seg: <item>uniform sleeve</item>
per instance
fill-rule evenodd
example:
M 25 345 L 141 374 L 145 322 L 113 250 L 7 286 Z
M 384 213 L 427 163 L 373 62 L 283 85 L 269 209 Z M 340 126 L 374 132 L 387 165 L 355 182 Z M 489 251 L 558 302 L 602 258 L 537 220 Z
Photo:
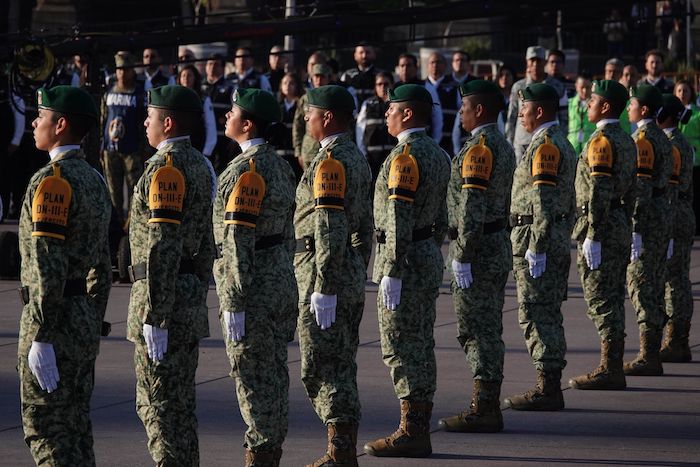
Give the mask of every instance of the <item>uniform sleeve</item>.
M 363 155 L 367 156 L 367 150 L 364 144 L 364 134 L 366 127 L 366 122 L 367 102 L 365 101 L 362 105 L 359 113 L 357 117 L 355 131 L 355 140 L 358 148 Z
M 146 245 L 146 293 L 147 299 L 145 304 L 144 323 L 164 328 L 169 326 L 176 294 L 174 292 L 173 288 L 176 283 L 182 255 L 183 247 L 179 224 L 164 222 L 153 222 L 147 224 L 147 236 L 143 240 Z M 141 202 L 148 204 L 149 194 L 150 182 L 156 170 L 160 167 L 156 164 L 151 164 L 138 182 L 136 190 L 142 198 Z
M 462 188 L 459 197 L 459 206 L 456 214 L 457 238 L 453 243 L 454 259 L 463 263 L 471 263 L 479 249 L 479 244 L 483 235 L 483 226 L 486 213 L 486 191 L 478 188 Z M 457 157 L 453 165 L 451 175 L 452 179 L 451 184 L 458 183 L 461 187 L 462 183 L 462 157 Z
M 292 135 L 292 139 L 295 157 L 298 159 L 302 157 L 302 143 L 306 128 L 306 123 L 304 119 L 306 103 L 306 99 L 300 99 L 299 104 L 296 109 L 293 119 Z
M 374 226 L 372 207 L 372 203 L 369 194 L 369 190 L 367 190 L 368 195 L 366 200 L 360 200 L 360 205 L 365 208 L 360 217 L 360 224 L 358 230 L 351 234 L 351 245 L 360 252 L 364 260 L 366 268 L 368 266 L 373 246 Z M 371 181 L 371 170 L 366 163 L 366 169 Z M 359 189 L 357 193 L 362 192 Z M 372 187 L 370 181 L 370 189 Z
M 412 241 L 412 233 L 414 229 L 414 204 L 398 198 L 386 200 L 385 236 L 387 241 L 383 246 L 384 268 L 381 272 L 383 276 L 398 278 L 403 278 L 404 261 Z M 376 182 L 388 184 L 391 163 L 385 163 L 382 168 L 383 176 Z M 398 145 L 388 157 L 390 161 L 403 150 L 403 145 Z
M 634 182 L 634 200 L 632 212 L 632 226 L 633 232 L 644 234 L 646 233 L 644 227 L 654 225 L 653 220 L 648 218 L 650 204 L 651 204 L 653 188 L 653 180 L 650 176 L 649 178 L 636 176 Z
M 45 236 L 30 236 L 29 240 L 30 244 L 30 256 L 22 258 L 22 269 L 27 268 L 30 272 L 31 281 L 23 285 L 29 288 L 30 303 L 25 306 L 24 312 L 29 314 L 30 321 L 36 324 L 36 334 L 28 337 L 33 341 L 52 343 L 56 340 L 56 328 L 59 321 L 64 318 L 60 313 L 64 285 L 67 278 L 68 259 L 64 240 Z M 22 218 L 32 219 L 32 202 L 35 191 L 43 177 L 35 177 L 30 181 L 24 198 L 22 210 Z
M 104 319 L 107 304 L 112 282 L 112 269 L 109 246 L 106 238 L 103 246 L 99 252 L 98 260 L 88 273 L 87 280 L 87 292 L 94 304 L 99 315 L 100 320 Z
M 533 221 L 528 249 L 533 252 L 538 253 L 546 253 L 549 249 L 553 224 L 558 213 L 554 212 L 555 208 L 558 204 L 557 193 L 556 187 L 546 184 L 539 184 L 534 188 L 532 199 Z M 528 161 L 532 164 L 532 153 Z
M 505 135 L 508 141 L 513 145 L 514 141 L 515 132 L 517 124 L 519 109 L 519 96 L 516 87 L 514 86 L 511 91 L 510 99 L 509 103 L 507 116 L 505 124 Z
M 607 221 L 609 215 L 611 200 L 613 199 L 614 189 L 613 178 L 609 176 L 595 174 L 591 174 L 590 181 L 590 193 L 588 219 L 588 228 L 586 236 L 591 240 L 598 241 L 602 239 L 599 228 Z M 591 141 L 590 138 L 581 156 L 583 160 L 586 164 L 587 170 L 591 171 L 587 158 L 588 145 Z M 618 157 L 616 145 L 612 145 L 612 156 L 614 161 Z

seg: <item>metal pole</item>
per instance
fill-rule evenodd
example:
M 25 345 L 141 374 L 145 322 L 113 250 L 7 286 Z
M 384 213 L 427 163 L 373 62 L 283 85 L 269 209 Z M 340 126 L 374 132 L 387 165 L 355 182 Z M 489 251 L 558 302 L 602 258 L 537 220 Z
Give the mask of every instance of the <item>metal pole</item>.
M 295 41 L 294 36 L 290 35 L 286 35 L 284 41 L 284 50 L 293 52 L 288 54 L 289 60 L 289 68 L 293 67 L 296 53 L 294 53 L 295 45 Z M 286 0 L 285 15 L 285 19 L 296 15 L 296 0 Z

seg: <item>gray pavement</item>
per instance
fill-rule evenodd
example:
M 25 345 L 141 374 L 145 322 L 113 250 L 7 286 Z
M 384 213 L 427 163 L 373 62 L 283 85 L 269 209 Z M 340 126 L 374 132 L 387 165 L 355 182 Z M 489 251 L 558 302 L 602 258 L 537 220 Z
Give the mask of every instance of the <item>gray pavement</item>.
M 563 377 L 566 410 L 554 413 L 504 411 L 505 431 L 498 434 L 456 434 L 437 431 L 437 419 L 461 410 L 468 404 L 471 391 L 471 374 L 456 339 L 456 322 L 446 273 L 439 300 L 435 330 L 438 382 L 433 419 L 433 455 L 428 459 L 379 459 L 361 454 L 364 442 L 392 433 L 398 422 L 399 409 L 380 350 L 376 309 L 376 286 L 368 283 L 357 358 L 359 386 L 363 409 L 358 446 L 360 466 L 547 465 L 600 465 L 681 466 L 700 465 L 700 320 L 696 315 L 690 337 L 696 361 L 685 364 L 665 364 L 665 377 L 628 377 L 628 390 L 616 392 L 580 391 L 568 388 L 568 378 L 594 369 L 599 359 L 599 339 L 587 316 L 577 273 L 573 264 L 569 278 L 569 299 L 563 306 L 568 347 L 567 364 Z M 106 318 L 112 322 L 112 335 L 103 339 L 96 369 L 96 384 L 91 407 L 97 462 L 99 466 L 139 466 L 153 464 L 147 451 L 144 431 L 134 409 L 133 345 L 125 340 L 125 324 L 130 286 L 113 284 Z M 211 337 L 202 341 L 197 379 L 197 408 L 202 466 L 243 465 L 243 435 L 245 427 L 240 416 L 217 317 L 218 299 L 212 286 L 208 297 Z M 0 466 L 32 466 L 32 459 L 22 437 L 16 364 L 16 344 L 21 306 L 16 290 L 18 282 L 0 281 Z M 282 461 L 283 466 L 298 466 L 314 461 L 325 450 L 325 429 L 315 415 L 301 385 L 298 342 L 289 345 L 290 395 L 290 424 Z M 502 397 L 525 391 L 533 385 L 535 376 L 518 324 L 514 281 L 509 281 L 504 309 L 505 375 Z M 634 313 L 628 301 L 626 315 L 628 330 L 626 358 L 633 357 L 639 345 Z M 693 251 L 691 280 L 700 284 L 700 246 Z M 700 288 L 694 298 L 700 301 Z

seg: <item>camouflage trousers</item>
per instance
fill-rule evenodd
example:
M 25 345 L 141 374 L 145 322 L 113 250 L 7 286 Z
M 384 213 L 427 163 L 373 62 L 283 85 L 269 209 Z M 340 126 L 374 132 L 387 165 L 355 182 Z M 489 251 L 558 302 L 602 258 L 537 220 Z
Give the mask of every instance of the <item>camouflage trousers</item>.
M 638 260 L 629 264 L 627 268 L 627 282 L 629 295 L 637 315 L 637 322 L 641 330 L 647 329 L 661 331 L 666 321 L 664 307 L 664 283 L 668 240 L 665 230 L 659 226 L 659 230 L 652 233 L 650 228 L 650 233 L 642 238 L 643 245 L 641 255 Z
M 542 276 L 536 279 L 532 278 L 529 272 L 528 261 L 522 257 L 513 257 L 513 272 L 517 286 L 519 309 L 518 319 L 520 327 L 523 331 L 527 348 L 537 370 L 562 370 L 566 365 L 566 344 L 561 307 L 562 302 L 566 299 L 568 276 L 571 260 L 569 255 L 563 256 L 552 255 L 547 257 L 546 269 Z
M 109 191 L 111 200 L 113 205 L 121 216 L 124 211 L 124 203 L 123 184 L 126 179 L 128 197 L 127 202 L 127 213 L 130 208 L 133 189 L 143 172 L 144 168 L 144 161 L 140 152 L 128 154 L 124 154 L 112 151 L 103 151 L 102 163 L 104 175 Z
M 502 337 L 502 311 L 504 302 L 505 288 L 510 267 L 510 261 L 505 264 L 498 261 L 482 261 L 478 259 L 472 265 L 473 281 L 468 289 L 460 289 L 452 280 L 452 289 L 455 312 L 458 320 L 458 340 L 466 355 L 466 359 L 475 379 L 491 382 L 502 382 L 505 347 Z
M 80 355 L 65 356 L 60 354 L 60 349 L 56 347 L 58 368 L 60 379 L 57 389 L 50 394 L 40 388 L 36 379 L 29 369 L 26 357 L 19 357 L 18 367 L 20 381 L 21 411 L 25 442 L 29 446 L 33 459 L 38 466 L 60 467 L 65 466 L 94 466 L 95 462 L 91 421 L 89 415 L 91 397 L 94 385 L 94 373 L 95 355 L 91 355 L 87 352 Z
M 158 467 L 183 466 L 199 466 L 199 452 L 198 448 L 195 389 L 195 377 L 198 361 L 198 343 L 188 343 L 177 345 L 169 343 L 167 353 L 162 361 L 155 363 L 148 358 L 146 345 L 136 344 L 134 357 L 136 376 L 136 407 L 138 415 L 144 425 L 148 439 L 148 448 L 152 458 Z
M 316 322 L 314 313 L 310 309 L 309 303 L 299 303 L 299 312 L 297 328 L 301 355 L 301 379 L 315 411 L 324 424 L 359 422 L 361 415 L 360 401 L 358 396 L 356 355 L 359 342 L 359 325 L 362 317 L 364 305 L 364 296 L 353 301 L 339 295 L 336 313 L 336 322 L 328 329 L 322 331 Z
M 601 339 L 610 341 L 617 340 L 625 340 L 625 318 L 624 314 L 625 292 L 625 271 L 629 262 L 631 233 L 628 229 L 617 229 L 606 233 L 601 239 L 601 263 L 598 269 L 590 270 L 583 255 L 582 247 L 583 241 L 578 242 L 577 249 L 577 267 L 582 284 L 584 297 L 587 303 L 587 314 L 594 324 Z
M 439 288 L 413 289 L 405 287 L 406 281 L 404 281 L 404 287 L 401 292 L 401 302 L 394 312 L 386 308 L 380 293 L 378 293 L 377 303 L 382 355 L 385 365 L 389 367 L 395 393 L 398 399 L 421 401 L 432 401 L 436 388 L 436 363 L 434 351 L 435 343 L 433 333 L 436 314 L 436 300 L 439 294 Z
M 681 322 L 690 321 L 692 317 L 694 305 L 689 274 L 690 264 L 690 257 L 693 241 L 692 233 L 691 236 L 678 236 L 674 239 L 673 256 L 666 262 L 665 289 L 665 308 L 666 320 L 674 322 Z
M 272 451 L 281 447 L 287 434 L 288 422 L 288 401 L 289 375 L 287 361 L 287 343 L 293 340 L 296 321 L 296 299 L 290 308 L 277 307 L 270 309 L 249 309 L 246 314 L 245 330 L 246 334 L 243 340 L 237 343 L 226 338 L 226 350 L 231 366 L 231 376 L 235 382 L 238 404 L 242 417 L 248 428 L 245 434 L 245 446 L 252 451 Z M 226 334 L 225 325 L 222 317 L 221 321 L 224 337 Z

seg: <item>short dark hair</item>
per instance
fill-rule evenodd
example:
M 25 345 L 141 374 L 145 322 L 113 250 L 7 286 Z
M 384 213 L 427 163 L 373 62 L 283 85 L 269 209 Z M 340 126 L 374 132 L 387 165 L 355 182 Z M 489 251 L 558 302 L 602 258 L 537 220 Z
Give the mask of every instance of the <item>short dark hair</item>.
M 659 57 L 663 62 L 664 58 L 664 54 L 658 49 L 652 49 L 648 51 L 647 51 L 644 58 L 645 62 L 647 61 L 650 56 L 655 55 Z
M 403 53 L 399 55 L 398 60 L 399 61 L 403 58 L 407 59 L 412 61 L 415 67 L 416 66 L 417 68 L 418 62 L 417 58 L 415 55 L 408 53 Z
M 425 102 L 413 101 L 405 101 L 399 103 L 399 109 L 402 110 L 406 108 L 410 108 L 413 112 L 413 116 L 417 123 L 426 125 L 430 124 L 432 116 L 432 105 Z
M 548 54 L 547 58 L 548 58 L 553 55 L 559 57 L 562 61 L 562 63 L 565 63 L 566 59 L 566 57 L 562 50 L 556 49 L 551 49 Z
M 466 60 L 466 61 L 470 62 L 471 60 L 469 53 L 464 50 L 458 50 L 453 53 L 453 57 L 455 54 L 459 54 L 465 56 Z
M 377 77 L 387 78 L 392 86 L 394 84 L 394 80 L 393 75 L 389 72 L 383 70 L 376 72 L 375 79 L 375 83 Z
M 160 119 L 160 121 L 164 121 L 168 117 L 175 121 L 179 131 L 183 135 L 187 134 L 191 135 L 200 128 L 203 123 L 203 113 L 199 112 L 192 112 L 158 108 Z
M 213 60 L 218 61 L 221 66 L 225 66 L 225 58 L 222 54 L 218 53 L 215 53 L 208 58 L 208 60 Z
M 81 141 L 87 135 L 90 130 L 96 123 L 94 119 L 85 115 L 60 113 L 60 112 L 52 111 L 52 123 L 57 123 L 60 118 L 64 118 L 68 123 L 68 131 L 71 137 L 75 140 Z
M 495 121 L 498 117 L 501 111 L 505 109 L 505 100 L 502 95 L 492 94 L 473 94 L 465 97 L 472 103 L 473 106 L 480 104 L 484 107 L 484 110 L 488 118 Z

